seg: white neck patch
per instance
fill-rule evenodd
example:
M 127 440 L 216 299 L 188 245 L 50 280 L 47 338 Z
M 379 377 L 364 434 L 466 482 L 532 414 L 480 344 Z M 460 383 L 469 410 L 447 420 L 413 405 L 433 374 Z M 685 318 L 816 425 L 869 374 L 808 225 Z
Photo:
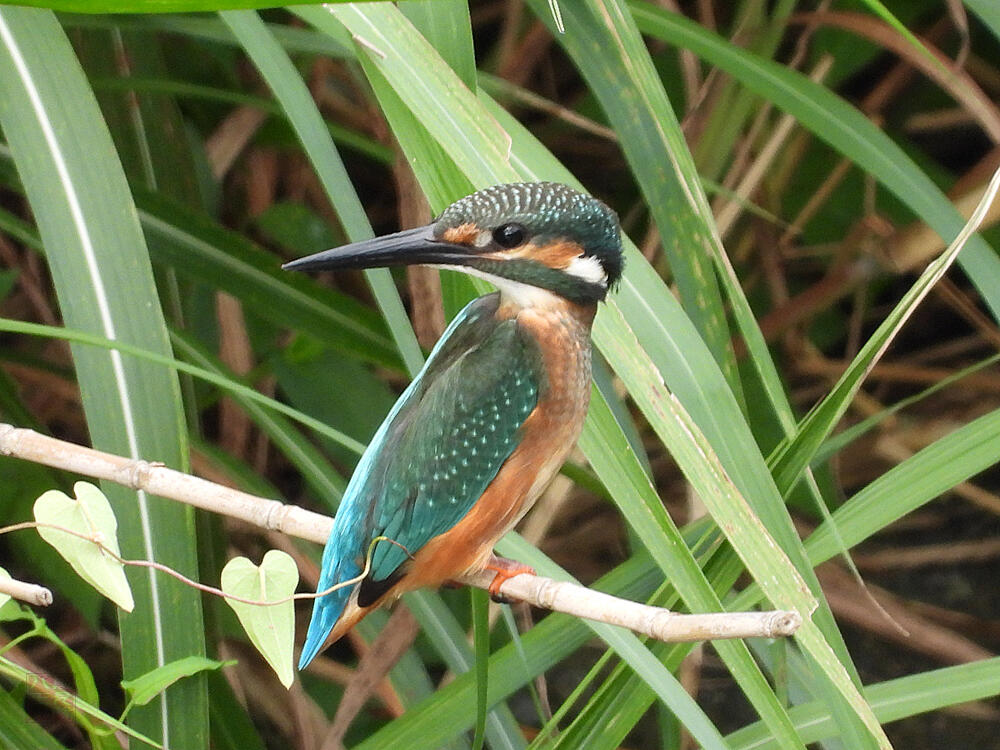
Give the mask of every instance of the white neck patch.
M 572 259 L 568 266 L 563 271 L 589 283 L 598 284 L 605 288 L 607 287 L 607 276 L 600 262 L 596 257 L 580 255 Z
M 502 300 L 524 308 L 537 307 L 556 307 L 565 304 L 561 297 L 549 291 L 539 287 L 486 273 L 469 266 L 459 265 L 436 265 L 432 267 L 456 271 L 483 279 L 494 285 L 500 293 Z

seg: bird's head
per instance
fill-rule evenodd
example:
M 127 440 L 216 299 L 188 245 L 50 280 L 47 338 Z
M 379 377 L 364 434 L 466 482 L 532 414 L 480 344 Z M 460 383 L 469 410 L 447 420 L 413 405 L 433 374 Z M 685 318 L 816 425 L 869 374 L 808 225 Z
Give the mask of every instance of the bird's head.
M 526 306 L 537 303 L 547 292 L 585 306 L 602 300 L 622 275 L 623 260 L 618 219 L 614 211 L 597 199 L 555 182 L 501 184 L 484 189 L 456 201 L 429 225 L 328 250 L 283 265 L 291 270 L 327 270 L 420 264 L 462 271 L 492 281 L 508 299 Z

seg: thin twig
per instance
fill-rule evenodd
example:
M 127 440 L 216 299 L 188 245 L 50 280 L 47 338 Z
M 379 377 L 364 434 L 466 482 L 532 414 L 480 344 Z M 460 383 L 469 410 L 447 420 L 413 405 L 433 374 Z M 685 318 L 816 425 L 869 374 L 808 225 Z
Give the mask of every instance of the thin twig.
M 0 578 L 0 594 L 5 594 L 15 599 L 37 606 L 49 606 L 53 600 L 53 595 L 49 589 L 39 585 L 22 581 L 12 578 Z
M 127 559 L 122 557 L 103 542 L 100 534 L 86 534 L 57 524 L 34 521 L 0 527 L 0 535 L 29 528 L 49 528 L 92 543 L 104 554 L 109 556 L 121 565 L 150 568 L 166 574 L 199 591 L 246 604 L 257 606 L 276 606 L 292 601 L 321 598 L 335 591 L 362 582 L 368 575 L 375 546 L 379 541 L 386 541 L 400 547 L 409 555 L 405 547 L 397 542 L 381 535 L 371 541 L 367 554 L 365 567 L 358 575 L 315 593 L 293 594 L 283 598 L 274 600 L 260 600 L 245 598 L 194 580 L 166 565 L 155 561 Z M 52 597 L 51 592 L 43 587 L 10 579 L 0 579 L 0 593 L 9 593 L 16 598 L 46 606 L 51 605 Z M 34 601 L 7 591 L 5 584 L 16 584 L 10 587 L 13 591 L 19 591 L 29 597 L 39 597 L 41 601 Z M 49 601 L 43 601 L 47 595 Z
M 7 455 L 109 481 L 248 522 L 257 526 L 322 544 L 330 534 L 333 522 L 331 518 L 300 508 L 228 488 L 150 462 L 132 460 L 42 435 L 33 431 L 0 423 L 0 455 Z M 505 581 L 499 588 L 500 594 L 546 609 L 628 628 L 637 633 L 672 642 L 685 642 L 710 639 L 789 636 L 801 625 L 801 615 L 791 611 L 685 614 L 622 599 L 573 584 L 527 574 L 520 574 Z M 459 579 L 465 584 L 488 589 L 494 578 L 493 573 L 484 572 Z

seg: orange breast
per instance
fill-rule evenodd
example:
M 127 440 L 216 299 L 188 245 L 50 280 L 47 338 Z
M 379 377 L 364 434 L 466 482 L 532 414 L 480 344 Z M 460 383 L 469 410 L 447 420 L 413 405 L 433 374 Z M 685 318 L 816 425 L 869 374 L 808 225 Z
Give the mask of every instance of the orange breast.
M 470 512 L 453 528 L 429 541 L 416 555 L 407 575 L 399 585 L 399 593 L 425 586 L 435 586 L 470 571 L 482 569 L 496 541 L 520 519 L 559 469 L 578 438 L 589 403 L 591 372 L 590 326 L 594 312 L 567 302 L 559 308 L 500 310 L 518 318 L 518 323 L 539 345 L 547 378 L 540 389 L 538 403 L 522 426 L 522 440 Z

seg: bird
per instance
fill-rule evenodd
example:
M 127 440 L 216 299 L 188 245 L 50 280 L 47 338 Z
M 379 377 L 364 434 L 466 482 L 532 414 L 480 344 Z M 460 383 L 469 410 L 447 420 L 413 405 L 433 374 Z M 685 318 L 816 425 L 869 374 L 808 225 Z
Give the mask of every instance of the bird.
M 318 271 L 416 264 L 459 271 L 488 280 L 498 291 L 474 299 L 450 323 L 419 372 L 397 401 L 365 450 L 347 486 L 323 554 L 317 594 L 349 582 L 316 598 L 299 663 L 300 670 L 374 609 L 418 588 L 439 586 L 467 574 L 489 570 L 496 573 L 489 591 L 496 596 L 504 580 L 533 569 L 493 554 L 493 546 L 525 514 L 562 465 L 579 436 L 587 412 L 591 385 L 591 327 L 599 304 L 620 280 L 624 264 L 618 215 L 602 201 L 558 182 L 496 184 L 459 199 L 429 224 L 323 251 L 285 264 L 287 270 Z

